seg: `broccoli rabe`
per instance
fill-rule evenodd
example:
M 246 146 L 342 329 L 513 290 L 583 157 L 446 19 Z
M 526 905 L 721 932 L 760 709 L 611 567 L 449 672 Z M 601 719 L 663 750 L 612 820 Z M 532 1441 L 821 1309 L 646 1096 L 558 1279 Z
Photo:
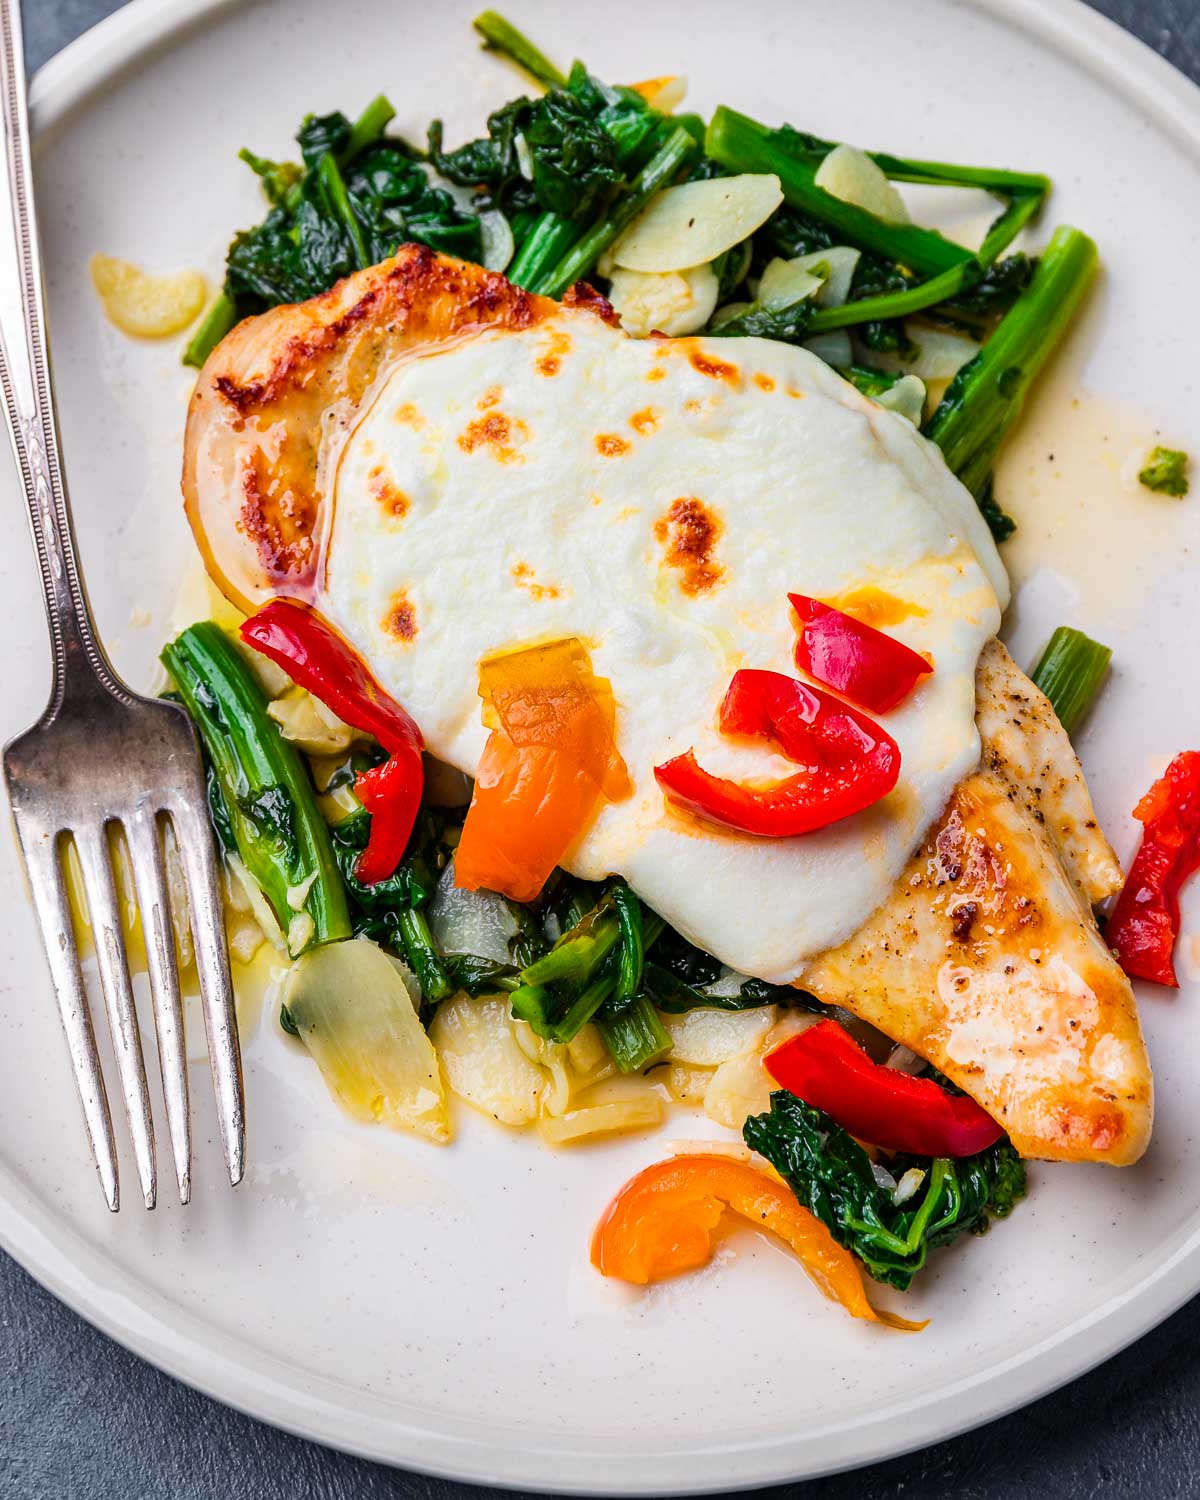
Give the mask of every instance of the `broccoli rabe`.
M 305 300 L 330 288 L 341 277 L 386 258 L 403 242 L 416 241 L 465 259 L 478 261 L 483 253 L 479 216 L 458 206 L 448 192 L 433 185 L 412 149 L 399 139 L 385 139 L 382 134 L 395 111 L 381 95 L 353 122 L 341 113 L 306 117 L 297 135 L 303 164 L 271 161 L 244 149 L 240 156 L 259 177 L 272 208 L 260 224 L 236 235 L 229 249 L 224 287 L 187 347 L 184 361 L 198 367 L 238 319 L 282 303 Z
M 542 210 L 571 219 L 583 219 L 594 213 L 623 180 L 615 141 L 584 102 L 566 89 L 554 88 L 538 101 L 520 97 L 492 113 L 487 120 L 488 135 L 449 152 L 443 149 L 442 121 L 436 120 L 429 126 L 428 147 L 430 161 L 444 176 L 461 185 L 486 187 L 491 203 L 509 215 L 528 209 Z
M 747 1119 L 743 1132 L 746 1144 L 763 1156 L 785 1178 L 801 1203 L 826 1225 L 836 1240 L 860 1258 L 871 1277 L 905 1291 L 933 1248 L 947 1244 L 965 1232 L 984 1233 L 992 1218 L 1006 1217 L 1027 1191 L 1024 1166 L 1007 1137 L 974 1156 L 959 1159 L 898 1157 L 889 1162 L 888 1172 L 897 1184 L 909 1171 L 922 1173 L 911 1196 L 902 1197 L 880 1177 L 865 1150 L 829 1116 L 782 1089 L 771 1096 L 770 1112 Z
M 1187 495 L 1189 488 L 1188 469 L 1189 459 L 1185 452 L 1157 446 L 1149 454 L 1145 464 L 1138 474 L 1139 483 L 1150 490 L 1179 498 Z

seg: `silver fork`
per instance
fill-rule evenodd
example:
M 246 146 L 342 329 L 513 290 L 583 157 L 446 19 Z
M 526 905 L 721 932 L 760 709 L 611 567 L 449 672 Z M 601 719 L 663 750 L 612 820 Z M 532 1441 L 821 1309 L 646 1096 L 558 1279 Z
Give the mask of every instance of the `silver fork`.
M 196 732 L 181 706 L 135 695 L 117 677 L 98 641 L 81 579 L 60 458 L 45 332 L 41 259 L 34 208 L 19 0 L 0 0 L 0 83 L 10 214 L 0 213 L 0 382 L 40 566 L 54 661 L 49 705 L 34 727 L 12 740 L 4 752 L 4 773 L 100 1181 L 110 1210 L 119 1208 L 119 1180 L 112 1122 L 73 930 L 62 865 L 65 842 L 73 841 L 79 861 L 119 1082 L 145 1206 L 156 1204 L 157 1168 L 151 1103 L 110 855 L 109 832 L 123 832 L 146 940 L 161 1077 L 180 1201 L 190 1198 L 190 1125 L 182 1006 L 164 856 L 163 823 L 169 819 L 184 869 L 223 1152 L 233 1185 L 242 1178 L 245 1099 L 213 840 L 206 814 L 206 788 Z

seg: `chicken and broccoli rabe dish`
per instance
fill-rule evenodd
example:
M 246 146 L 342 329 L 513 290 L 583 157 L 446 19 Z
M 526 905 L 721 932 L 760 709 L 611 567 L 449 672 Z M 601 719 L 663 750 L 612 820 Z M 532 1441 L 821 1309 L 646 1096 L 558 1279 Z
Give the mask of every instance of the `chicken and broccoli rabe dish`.
M 185 509 L 221 606 L 168 644 L 162 661 L 207 753 L 212 821 L 228 866 L 234 955 L 268 936 L 286 965 L 279 1024 L 307 1048 L 339 1102 L 359 1117 L 440 1141 L 449 1138 L 448 1094 L 558 1145 L 658 1124 L 672 1101 L 699 1109 L 743 1138 L 653 1162 L 620 1191 L 596 1227 L 591 1258 L 602 1273 L 645 1284 L 704 1263 L 726 1210 L 776 1232 L 852 1315 L 912 1327 L 868 1302 L 863 1275 L 905 1290 L 936 1248 L 1009 1214 L 1026 1191 L 1024 1158 L 1133 1163 L 1150 1137 L 1153 1086 L 1129 975 L 1171 985 L 1180 883 L 1200 859 L 1200 753 L 1183 752 L 1137 808 L 1145 834 L 1128 882 L 1099 828 L 1070 738 L 1103 681 L 1109 650 L 1064 625 L 1029 679 L 996 638 L 1010 587 L 998 547 L 1014 527 L 991 480 L 999 448 L 1089 287 L 1097 249 L 1080 229 L 1058 227 L 1036 255 L 1012 249 L 1050 191 L 1043 175 L 869 153 L 721 107 L 707 120 L 680 112 L 676 79 L 615 87 L 576 63 L 565 76 L 508 23 L 488 12 L 476 27 L 540 86 L 490 115 L 484 137 L 450 147 L 437 120 L 420 146 L 391 132 L 391 105 L 304 120 L 296 163 L 243 153 L 270 202 L 263 222 L 233 237 L 222 290 L 184 356 L 201 370 L 188 413 L 183 478 Z M 912 221 L 897 183 L 986 190 L 1000 207 L 975 249 Z M 1187 490 L 1185 456 L 1156 449 L 1140 478 L 1171 496 Z

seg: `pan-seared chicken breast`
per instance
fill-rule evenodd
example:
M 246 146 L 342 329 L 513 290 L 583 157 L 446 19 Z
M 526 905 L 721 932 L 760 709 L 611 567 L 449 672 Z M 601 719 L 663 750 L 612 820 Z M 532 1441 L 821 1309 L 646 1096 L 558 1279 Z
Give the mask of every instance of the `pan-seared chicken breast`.
M 1119 889 L 1122 872 L 1096 821 L 1077 758 L 1048 701 L 1015 665 L 999 641 L 985 648 L 978 673 L 978 719 L 984 739 L 981 767 L 963 780 L 887 900 L 850 941 L 820 956 L 805 972 L 803 984 L 823 1000 L 842 1005 L 934 1064 L 1002 1123 L 1021 1154 L 1053 1159 L 1132 1163 L 1146 1148 L 1152 1119 L 1152 1081 L 1131 986 L 1097 931 L 1091 905 Z
M 280 308 L 239 325 L 209 358 L 189 410 L 183 483 L 187 511 L 213 580 L 247 611 L 277 593 L 315 603 L 416 717 L 434 755 L 472 774 L 486 738 L 477 695 L 479 662 L 492 652 L 577 636 L 617 700 L 616 737 L 634 792 L 605 806 L 564 862 L 590 880 L 618 872 L 677 929 L 736 969 L 805 986 L 857 1012 L 934 1062 L 997 1116 L 1026 1154 L 1127 1162 L 1142 1150 L 1150 1122 L 1150 1081 L 1131 992 L 1100 941 L 1089 908 L 1119 881 L 1069 744 L 1048 706 L 993 641 L 1008 581 L 976 506 L 931 445 L 803 350 L 764 340 L 630 340 L 615 327 L 608 304 L 582 287 L 559 304 L 515 289 L 503 277 L 412 246 L 304 305 Z M 791 589 L 868 612 L 935 667 L 883 721 L 903 752 L 898 787 L 870 810 L 798 839 L 755 840 L 697 823 L 667 806 L 652 768 L 690 745 L 713 771 L 742 780 L 786 776 L 790 764 L 766 746 L 733 744 L 716 729 L 716 710 L 733 672 L 746 665 L 794 674 Z

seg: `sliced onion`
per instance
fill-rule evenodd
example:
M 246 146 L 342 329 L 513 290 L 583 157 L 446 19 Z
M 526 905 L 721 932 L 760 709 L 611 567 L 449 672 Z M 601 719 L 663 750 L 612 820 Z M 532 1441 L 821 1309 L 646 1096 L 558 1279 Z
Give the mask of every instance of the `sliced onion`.
M 711 320 L 711 328 L 715 330 L 753 310 L 753 303 L 744 301 L 728 303 L 717 310 Z
M 923 416 L 927 392 L 924 382 L 914 374 L 906 374 L 898 382 L 875 398 L 879 405 L 894 412 L 910 421 L 916 427 L 920 426 Z
M 778 177 L 772 174 L 744 174 L 698 181 L 667 188 L 653 199 L 613 246 L 613 263 L 634 270 L 660 272 L 679 271 L 706 263 L 745 240 L 771 216 L 784 199 Z
M 487 270 L 504 271 L 512 258 L 515 248 L 514 237 L 506 216 L 499 210 L 494 209 L 479 211 L 479 191 L 453 182 L 441 174 L 429 163 L 418 163 L 431 185 L 447 193 L 460 211 L 478 216 L 482 241 L 481 262 Z M 523 145 L 528 156 L 528 148 L 522 136 L 518 143 L 518 156 Z
M 327 1085 L 348 1111 L 358 1119 L 410 1131 L 436 1141 L 449 1140 L 450 1128 L 438 1058 L 419 1020 L 404 979 L 382 949 L 362 937 L 309 949 L 290 969 L 282 998 L 301 1038 L 318 1065 Z
M 462 890 L 454 884 L 454 865 L 452 860 L 443 872 L 427 912 L 434 941 L 442 953 L 467 953 L 505 964 L 511 960 L 508 941 L 519 929 L 505 898 L 491 892 Z
M 833 246 L 828 249 L 816 251 L 794 258 L 788 263 L 802 270 L 812 270 L 823 265 L 826 269 L 823 285 L 816 299 L 820 306 L 840 306 L 847 301 L 854 274 L 861 256 L 860 250 L 847 246 Z
M 776 1008 L 770 1005 L 742 1011 L 728 1011 L 704 1008 L 694 1009 L 680 1015 L 663 1015 L 663 1023 L 671 1037 L 670 1061 L 696 1066 L 715 1067 L 733 1058 L 755 1051 L 776 1022 Z
M 482 265 L 490 271 L 503 272 L 511 261 L 515 250 L 515 240 L 508 219 L 501 211 L 493 209 L 480 213 L 479 217 L 482 245 Z
M 888 222 L 895 223 L 911 223 L 905 201 L 877 164 L 864 152 L 854 147 L 842 144 L 835 147 L 823 160 L 815 175 L 815 185 L 840 200 L 857 206 Z
M 596 1136 L 646 1129 L 657 1126 L 663 1118 L 663 1101 L 655 1094 L 647 1091 L 643 1096 L 567 1110 L 562 1116 L 542 1119 L 538 1131 L 549 1144 L 563 1146 Z
M 846 329 L 835 329 L 816 335 L 804 343 L 803 347 L 834 368 L 843 369 L 853 363 L 853 350 L 850 335 Z
M 981 344 L 964 333 L 910 320 L 905 326 L 907 336 L 918 351 L 912 359 L 905 359 L 893 351 L 872 354 L 871 360 L 877 367 L 894 372 L 902 371 L 916 375 L 927 382 L 952 379 L 959 369 L 979 353 Z
M 245 897 L 250 911 L 265 936 L 278 951 L 286 954 L 288 950 L 287 941 L 270 905 L 258 883 L 238 855 L 227 852 L 226 861 L 228 868 Z
M 702 992 L 715 997 L 730 998 L 739 995 L 742 987 L 748 980 L 748 976 L 725 966 L 718 978 L 702 987 Z
M 815 299 L 825 285 L 825 276 L 801 265 L 798 260 L 787 260 L 776 258 L 769 262 L 764 269 L 758 285 L 757 300 L 760 306 L 769 311 L 782 310 L 804 300 Z
M 439 1005 L 430 1027 L 430 1038 L 440 1058 L 451 1090 L 468 1104 L 505 1125 L 519 1127 L 537 1120 L 549 1080 L 545 1070 L 523 1050 L 506 996 L 472 999 L 463 995 Z

